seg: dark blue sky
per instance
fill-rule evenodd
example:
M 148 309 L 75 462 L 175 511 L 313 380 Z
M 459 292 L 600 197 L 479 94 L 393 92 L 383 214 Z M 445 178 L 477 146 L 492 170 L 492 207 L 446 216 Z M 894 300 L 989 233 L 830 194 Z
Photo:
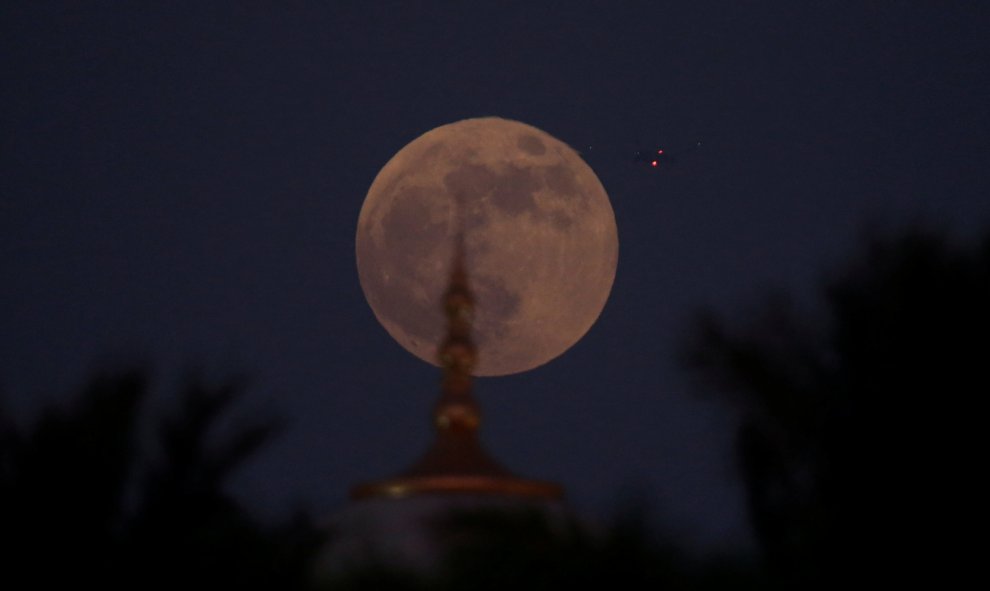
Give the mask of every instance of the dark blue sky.
M 443 2 L 171 2 L 133 4 L 24 1 L 0 7 L 0 377 L 7 403 L 24 416 L 71 391 L 94 366 L 135 358 L 152 360 L 163 385 L 157 405 L 167 407 L 168 385 L 183 367 L 197 363 L 216 373 L 246 372 L 255 379 L 247 405 L 287 417 L 288 431 L 237 479 L 236 493 L 272 516 L 302 501 L 321 514 L 340 506 L 351 484 L 391 474 L 407 466 L 427 444 L 438 373 L 399 348 L 376 322 L 360 291 L 354 260 L 354 233 L 361 202 L 378 169 L 403 145 L 433 127 L 471 116 L 496 115 L 536 125 L 581 150 L 611 196 L 619 230 L 620 261 L 613 293 L 597 325 L 565 356 L 528 374 L 479 381 L 477 391 L 486 416 L 483 434 L 491 450 L 517 472 L 564 483 L 577 508 L 591 513 L 611 506 L 625 489 L 648 495 L 662 521 L 702 548 L 745 545 L 749 534 L 731 460 L 732 414 L 717 398 L 701 396 L 673 358 L 693 312 L 703 306 L 739 313 L 771 287 L 812 295 L 825 270 L 850 252 L 869 223 L 886 229 L 917 221 L 967 237 L 990 224 L 990 16 L 984 3 L 638 2 Z M 634 151 L 660 143 L 682 158 L 654 172 L 633 162 Z

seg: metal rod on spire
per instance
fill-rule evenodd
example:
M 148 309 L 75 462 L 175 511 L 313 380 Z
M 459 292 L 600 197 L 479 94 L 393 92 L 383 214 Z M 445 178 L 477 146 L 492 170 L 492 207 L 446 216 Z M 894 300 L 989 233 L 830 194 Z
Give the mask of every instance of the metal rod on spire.
M 477 351 L 471 336 L 474 305 L 473 295 L 470 289 L 464 259 L 464 241 L 462 232 L 457 233 L 449 285 L 444 297 L 443 307 L 447 324 L 446 336 L 438 349 L 438 360 L 443 369 L 440 398 L 434 411 L 435 424 L 438 429 L 463 429 L 473 431 L 480 425 L 480 410 L 472 395 L 472 380 L 471 373 L 477 361 Z

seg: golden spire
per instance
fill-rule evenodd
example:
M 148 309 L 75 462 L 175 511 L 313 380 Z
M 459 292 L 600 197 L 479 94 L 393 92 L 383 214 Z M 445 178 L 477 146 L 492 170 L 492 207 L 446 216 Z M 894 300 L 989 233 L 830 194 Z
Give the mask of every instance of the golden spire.
M 471 337 L 474 303 L 466 269 L 463 233 L 458 231 L 449 284 L 444 296 L 443 307 L 447 324 L 446 336 L 438 348 L 438 359 L 443 369 L 440 397 L 434 409 L 433 416 L 436 433 L 434 443 L 422 458 L 408 470 L 396 478 L 357 486 L 350 492 L 353 499 L 375 497 L 400 497 L 424 493 L 469 493 L 551 499 L 559 499 L 562 495 L 561 487 L 553 483 L 529 480 L 514 476 L 484 451 L 477 434 L 481 417 L 480 410 L 472 395 L 472 370 L 477 360 L 477 351 Z
M 480 424 L 480 411 L 471 394 L 472 386 L 471 372 L 477 360 L 477 350 L 471 338 L 474 304 L 474 298 L 469 286 L 464 260 L 463 234 L 459 233 L 456 239 L 454 258 L 448 288 L 444 296 L 444 310 L 447 322 L 447 334 L 438 349 L 438 360 L 443 370 L 441 396 L 436 405 L 434 413 L 435 425 L 439 431 L 452 430 L 476 431 Z

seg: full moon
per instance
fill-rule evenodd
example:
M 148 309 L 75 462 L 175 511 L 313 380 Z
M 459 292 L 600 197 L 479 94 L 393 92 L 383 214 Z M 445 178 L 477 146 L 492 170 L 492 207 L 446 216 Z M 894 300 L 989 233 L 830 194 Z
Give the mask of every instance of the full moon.
M 527 371 L 556 358 L 582 338 L 599 317 L 614 282 L 618 255 L 618 240 L 614 214 L 604 188 L 592 170 L 573 149 L 543 131 L 520 122 L 490 117 L 464 120 L 435 128 L 406 145 L 382 168 L 371 185 L 359 215 L 355 250 L 361 287 L 378 321 L 401 346 L 422 360 L 437 365 L 436 351 L 446 329 L 441 300 L 448 283 L 458 226 L 458 203 L 463 224 L 466 268 L 475 299 L 473 335 L 478 348 L 478 363 L 473 372 L 477 376 L 497 376 Z

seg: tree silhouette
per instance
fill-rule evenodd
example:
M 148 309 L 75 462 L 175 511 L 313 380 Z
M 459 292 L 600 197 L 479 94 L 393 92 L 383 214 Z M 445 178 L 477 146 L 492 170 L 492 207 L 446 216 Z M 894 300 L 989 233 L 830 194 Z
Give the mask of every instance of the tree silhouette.
M 756 318 L 734 325 L 708 314 L 701 318 L 686 349 L 689 366 L 716 379 L 715 388 L 731 395 L 744 411 L 737 442 L 741 470 L 746 483 L 752 521 L 772 571 L 784 585 L 824 588 L 855 581 L 947 576 L 959 527 L 974 516 L 970 495 L 977 491 L 973 458 L 982 429 L 974 421 L 976 406 L 990 390 L 986 364 L 990 358 L 990 236 L 977 248 L 962 248 L 934 234 L 914 229 L 893 240 L 872 239 L 864 254 L 825 287 L 825 317 L 798 314 L 785 298 L 771 296 Z
M 509 589 L 528 590 L 595 588 L 667 589 L 671 590 L 744 589 L 762 588 L 760 579 L 749 564 L 741 560 L 727 560 L 723 558 L 690 559 L 672 543 L 657 536 L 651 529 L 644 507 L 628 507 L 603 525 L 593 529 L 570 516 L 548 514 L 541 511 L 484 510 L 454 513 L 446 518 L 441 531 L 457 540 L 441 569 L 440 589 L 459 590 Z
M 397 589 L 427 591 L 541 590 L 591 589 L 663 589 L 683 591 L 764 589 L 765 580 L 749 559 L 728 557 L 690 558 L 674 544 L 653 532 L 642 505 L 627 507 L 611 519 L 592 525 L 565 511 L 522 505 L 507 505 L 456 509 L 433 516 L 422 522 L 441 552 L 438 563 L 425 570 L 387 561 L 353 565 L 347 571 L 331 573 L 326 589 L 362 590 Z
M 69 410 L 48 409 L 30 432 L 21 434 L 11 420 L 4 425 L 3 446 L 4 469 L 0 481 L 0 507 L 4 547 L 10 550 L 10 570 L 23 572 L 28 580 L 47 581 L 69 571 L 83 579 L 103 577 L 112 566 L 110 559 L 117 545 L 116 533 L 122 525 L 122 503 L 134 454 L 134 427 L 138 406 L 144 396 L 145 384 L 143 377 L 132 372 L 114 378 L 99 376 L 89 383 L 79 401 Z
M 573 520 L 550 519 L 540 512 L 511 513 L 492 511 L 455 515 L 448 525 L 451 533 L 461 538 L 447 565 L 448 586 L 452 589 L 558 589 L 623 586 L 683 588 L 680 554 L 652 539 L 641 515 L 619 519 L 611 527 L 595 535 Z
M 199 378 L 190 378 L 180 396 L 179 412 L 158 421 L 159 455 L 139 453 L 138 439 L 139 412 L 148 395 L 148 381 L 141 371 L 101 375 L 91 380 L 79 398 L 67 409 L 50 409 L 24 434 L 10 420 L 3 421 L 0 436 L 0 539 L 9 553 L 4 575 L 8 581 L 25 581 L 36 587 L 98 584 L 104 588 L 162 588 L 193 583 L 250 589 L 300 589 L 309 586 L 310 563 L 322 539 L 304 516 L 286 525 L 264 526 L 255 521 L 224 489 L 230 474 L 272 437 L 277 425 L 272 419 L 240 424 L 222 432 L 218 427 L 244 390 L 241 383 L 232 381 L 212 388 Z

